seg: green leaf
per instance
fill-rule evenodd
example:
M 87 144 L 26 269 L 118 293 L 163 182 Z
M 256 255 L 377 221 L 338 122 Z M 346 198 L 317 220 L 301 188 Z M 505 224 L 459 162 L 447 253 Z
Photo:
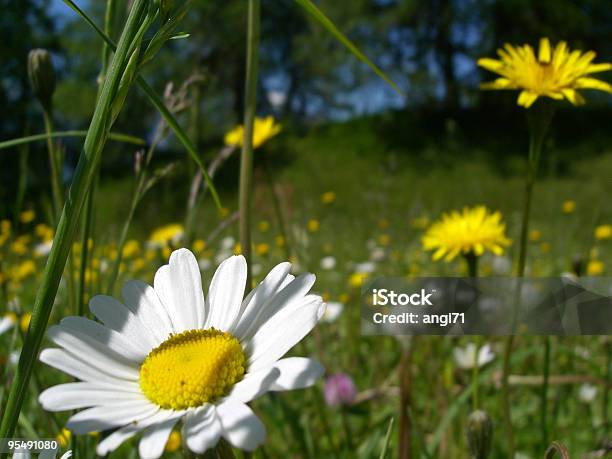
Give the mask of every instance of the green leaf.
M 391 416 L 388 426 L 383 447 L 381 451 L 380 458 L 380 459 L 384 459 L 387 457 L 387 453 L 390 442 L 392 432 L 393 428 L 394 418 L 392 417 Z
M 32 142 L 45 140 L 49 138 L 78 137 L 85 137 L 88 131 L 78 130 L 70 130 L 68 131 L 56 131 L 49 134 L 44 133 L 21 137 L 0 142 L 0 150 L 9 148 Z M 141 146 L 146 144 L 145 140 L 134 136 L 118 133 L 110 133 L 108 137 L 112 140 Z
M 373 71 L 399 94 L 403 96 L 402 92 L 396 84 L 377 66 L 350 41 L 335 25 L 311 0 L 296 0 L 296 2 L 320 24 L 351 52 L 356 57 L 370 67 Z
M 146 82 L 139 74 L 136 79 L 136 82 L 147 95 L 150 101 L 158 111 L 175 134 L 177 138 L 183 145 L 201 170 L 204 178 L 210 191 L 216 206 L 221 211 L 222 205 L 216 189 L 195 147 L 184 130 L 180 126 L 173 114 L 168 110 L 163 101 L 151 87 Z M 64 0 L 65 3 L 87 22 L 114 52 L 116 49 L 116 45 L 94 21 L 80 8 L 71 0 Z

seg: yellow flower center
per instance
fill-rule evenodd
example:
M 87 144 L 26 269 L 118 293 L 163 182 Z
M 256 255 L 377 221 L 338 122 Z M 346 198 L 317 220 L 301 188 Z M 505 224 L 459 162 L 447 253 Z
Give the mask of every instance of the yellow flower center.
M 147 398 L 162 408 L 179 410 L 203 405 L 227 394 L 233 385 L 242 379 L 245 372 L 246 358 L 239 341 L 230 334 L 212 328 L 204 330 L 190 330 L 170 337 L 159 346 L 150 352 L 143 362 L 140 369 L 140 387 Z

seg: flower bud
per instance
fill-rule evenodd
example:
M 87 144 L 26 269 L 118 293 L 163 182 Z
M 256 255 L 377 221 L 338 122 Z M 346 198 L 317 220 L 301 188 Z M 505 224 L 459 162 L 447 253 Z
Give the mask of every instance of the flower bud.
M 472 412 L 468 418 L 466 432 L 467 440 L 470 451 L 471 459 L 486 459 L 491 451 L 493 431 L 493 426 L 492 421 L 488 414 L 480 409 L 476 411 Z
M 46 49 L 32 49 L 28 56 L 28 75 L 31 87 L 34 94 L 38 99 L 42 105 L 45 111 L 51 111 L 52 99 L 55 88 L 56 77 L 50 54 Z

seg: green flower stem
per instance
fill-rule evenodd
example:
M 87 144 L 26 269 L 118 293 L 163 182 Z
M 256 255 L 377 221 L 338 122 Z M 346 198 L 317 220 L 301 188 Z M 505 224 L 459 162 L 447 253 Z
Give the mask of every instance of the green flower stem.
M 25 144 L 38 141 L 56 138 L 77 137 L 85 137 L 88 131 L 78 130 L 69 130 L 67 131 L 57 131 L 49 133 L 39 134 L 27 136 L 0 142 L 0 150 L 6 149 Z M 138 137 L 117 133 L 109 133 L 109 139 L 112 140 L 137 145 L 145 145 L 146 141 Z
M 544 351 L 543 374 L 543 384 L 541 390 L 541 402 L 540 406 L 541 414 L 541 421 L 542 443 L 545 448 L 549 444 L 548 435 L 548 421 L 547 417 L 548 405 L 548 394 L 549 384 L 550 366 L 551 344 L 551 338 L 547 335 L 544 339 Z
M 89 244 L 90 237 L 93 219 L 95 195 L 99 178 L 99 172 L 93 182 L 88 193 L 83 218 L 81 240 L 80 265 L 79 280 L 77 294 L 77 315 L 82 316 L 85 310 L 85 301 L 86 275 L 88 266 L 90 249 Z M 103 41 L 101 51 L 102 65 L 100 73 L 98 77 L 98 99 L 108 70 L 110 52 L 108 44 Z M 111 30 L 116 4 L 115 0 L 106 0 L 104 24 L 104 31 L 106 35 L 111 35 Z M 72 440 L 76 443 L 75 435 Z
M 287 231 L 284 217 L 279 197 L 276 192 L 275 182 L 266 158 L 264 156 L 263 161 L 263 165 L 264 173 L 271 197 L 280 232 L 284 240 L 284 246 L 286 259 L 290 260 L 292 254 L 291 247 L 292 245 Z
M 251 287 L 251 204 L 253 189 L 252 185 L 253 165 L 253 127 L 256 108 L 257 83 L 258 75 L 258 58 L 260 31 L 260 0 L 248 0 L 247 60 L 246 65 L 245 97 L 244 120 L 244 135 L 240 167 L 239 202 L 240 217 L 239 222 L 239 230 L 241 250 L 247 261 L 247 287 Z
M 520 278 L 524 276 L 526 264 L 529 226 L 533 192 L 540 158 L 544 140 L 551 122 L 553 113 L 552 105 L 544 101 L 527 112 L 530 134 L 530 138 L 525 189 L 525 197 L 520 236 L 519 256 L 517 270 L 517 276 Z M 514 334 L 507 337 L 505 345 L 502 379 L 502 409 L 506 431 L 508 447 L 508 457 L 513 458 L 515 450 L 514 434 L 511 415 L 510 390 L 508 380 L 510 372 L 510 362 L 514 341 Z M 521 284 L 519 279 L 517 294 L 517 302 L 512 320 L 512 333 L 514 333 L 517 318 L 518 304 L 520 297 Z
M 92 119 L 76 169 L 73 183 L 71 187 L 59 221 L 53 245 L 46 266 L 41 286 L 37 294 L 29 327 L 6 405 L 3 410 L 2 421 L 0 425 L 0 438 L 13 436 L 30 379 L 44 335 L 63 272 L 79 222 L 79 216 L 85 200 L 87 192 L 98 168 L 102 150 L 106 142 L 110 128 L 111 107 L 128 59 L 128 51 L 145 16 L 148 4 L 148 0 L 134 0 L 133 4 L 113 58 L 97 104 Z
M 412 364 L 412 359 L 416 337 L 412 337 L 408 343 L 401 342 L 402 348 L 399 369 L 400 399 L 399 434 L 399 459 L 408 459 L 412 458 L 412 422 L 410 414 L 411 404 L 412 378 L 412 374 L 411 370 Z
M 61 175 L 61 162 L 59 156 L 59 152 L 56 150 L 52 140 L 53 128 L 52 113 L 43 108 L 43 116 L 46 136 L 46 140 L 49 158 L 52 192 L 53 214 L 53 223 L 57 225 L 57 219 L 59 215 L 63 201 L 63 191 Z
M 185 131 L 181 128 L 173 114 L 168 110 L 163 101 L 151 87 L 149 86 L 141 75 L 137 75 L 136 82 L 145 93 L 152 104 L 160 114 L 201 170 L 209 188 L 216 206 L 220 210 L 222 207 L 218 194 L 194 145 L 189 138 Z M 71 0 L 63 0 L 67 5 L 83 18 L 108 45 L 111 50 L 115 51 L 117 47 L 110 37 L 96 25 L 94 21 L 81 9 Z

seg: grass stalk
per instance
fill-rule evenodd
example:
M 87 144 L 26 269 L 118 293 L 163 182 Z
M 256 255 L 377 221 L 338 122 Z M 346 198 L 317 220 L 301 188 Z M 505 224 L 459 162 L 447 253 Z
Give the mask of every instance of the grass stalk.
M 0 425 L 0 438 L 13 436 L 39 350 L 41 346 L 57 292 L 62 274 L 66 264 L 79 222 L 79 216 L 85 200 L 87 192 L 98 168 L 102 150 L 106 142 L 111 125 L 111 107 L 127 62 L 129 57 L 128 53 L 146 13 L 148 4 L 147 0 L 135 0 L 132 5 L 116 51 L 113 57 L 85 139 L 83 150 L 78 162 L 73 182 L 60 217 L 53 245 L 47 263 L 40 288 L 37 294 L 29 327 L 6 405 L 3 410 L 2 421 Z
M 399 442 L 399 459 L 412 459 L 412 428 L 411 409 L 412 373 L 411 369 L 412 363 L 412 356 L 416 339 L 412 337 L 409 343 L 402 343 L 402 349 L 399 368 L 400 398 Z
M 253 128 L 256 109 L 256 98 L 257 92 L 260 28 L 260 0 L 248 0 L 247 50 L 246 67 L 244 117 L 243 121 L 244 129 L 244 137 L 241 155 L 239 187 L 239 234 L 242 253 L 247 261 L 247 285 L 250 289 L 251 283 L 251 217 L 253 161 Z
M 87 131 L 81 130 L 70 130 L 66 131 L 55 131 L 21 137 L 16 139 L 12 139 L 0 142 L 0 150 L 11 148 L 33 142 L 59 138 L 84 137 L 87 135 Z M 145 145 L 145 141 L 143 139 L 130 135 L 119 133 L 109 133 L 109 140 L 110 140 L 137 145 Z
M 524 276 L 525 272 L 527 253 L 529 225 L 533 195 L 533 191 L 544 140 L 552 119 L 553 109 L 551 104 L 543 102 L 528 111 L 528 122 L 530 130 L 530 138 L 525 187 L 525 195 L 520 234 L 519 256 L 516 275 L 520 278 Z M 514 343 L 514 335 L 511 334 L 506 338 L 502 378 L 502 410 L 505 425 L 508 451 L 507 456 L 513 458 L 515 450 L 514 434 L 511 415 L 510 388 L 508 381 L 510 373 L 510 359 Z M 518 305 L 517 303 L 512 321 L 512 333 L 514 332 L 516 325 Z M 520 301 L 521 282 L 519 278 L 518 285 L 517 300 Z

